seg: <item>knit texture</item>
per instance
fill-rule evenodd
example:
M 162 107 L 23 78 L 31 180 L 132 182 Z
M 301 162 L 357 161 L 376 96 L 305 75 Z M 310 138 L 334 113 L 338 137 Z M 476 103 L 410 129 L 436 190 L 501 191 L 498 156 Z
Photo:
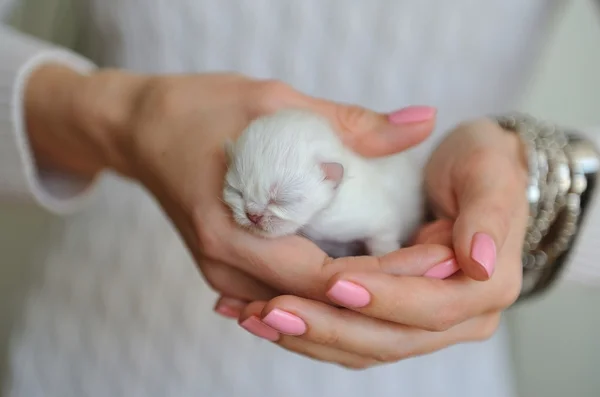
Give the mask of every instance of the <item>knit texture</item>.
M 41 204 L 49 210 L 58 213 L 70 212 L 80 208 L 90 191 L 89 187 L 90 183 L 71 176 L 53 173 L 49 170 L 39 170 L 31 153 L 27 139 L 23 105 L 23 95 L 27 78 L 38 66 L 46 63 L 63 64 L 81 72 L 87 72 L 93 68 L 93 64 L 70 51 L 52 47 L 31 37 L 25 37 L 10 29 L 0 26 L 0 48 L 2 52 L 2 60 L 0 64 L 0 197 L 21 200 L 30 200 Z
M 129 396 L 291 397 L 310 396 L 510 397 L 514 396 L 504 327 L 488 342 L 458 345 L 430 355 L 362 372 L 350 371 L 297 356 L 247 334 L 231 321 L 219 318 L 210 311 L 216 295 L 203 282 L 182 243 L 152 198 L 140 187 L 108 175 L 98 182 L 97 193 L 79 210 L 64 200 L 80 200 L 79 188 L 56 187 L 68 176 L 51 179 L 39 176 L 27 147 L 20 100 L 28 72 L 55 49 L 2 29 L 0 36 L 0 195 L 26 197 L 52 212 L 74 213 L 49 225 L 43 245 L 34 245 L 34 282 L 23 286 L 22 319 L 14 326 L 9 359 L 7 394 L 12 397 Z M 436 136 L 416 150 L 424 159 L 445 130 L 468 118 L 512 109 L 533 66 L 533 61 L 560 1 L 539 0 L 419 0 L 376 0 L 370 1 L 324 0 L 82 0 L 78 33 L 81 49 L 96 65 L 123 67 L 136 71 L 168 73 L 235 70 L 259 78 L 279 78 L 309 94 L 387 111 L 410 104 L 429 104 L 440 108 Z M 600 215 L 596 209 L 577 248 L 582 252 L 594 252 L 583 246 L 599 235 Z M 93 65 L 69 51 L 53 57 L 84 71 Z M 571 268 L 598 269 L 591 255 L 574 256 Z

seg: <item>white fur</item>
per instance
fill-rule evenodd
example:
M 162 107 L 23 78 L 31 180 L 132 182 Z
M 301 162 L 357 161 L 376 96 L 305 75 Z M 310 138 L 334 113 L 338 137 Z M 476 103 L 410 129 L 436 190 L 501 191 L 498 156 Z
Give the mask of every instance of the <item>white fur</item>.
M 228 169 L 225 180 L 224 200 L 232 210 L 235 221 L 241 226 L 265 237 L 274 237 L 297 233 L 303 234 L 312 240 L 338 243 L 365 242 L 369 252 L 374 255 L 383 255 L 399 248 L 410 236 L 423 219 L 422 172 L 411 163 L 410 151 L 382 158 L 368 159 L 360 156 L 343 146 L 338 136 L 324 117 L 302 110 L 288 109 L 254 120 L 234 143 L 227 143 Z M 335 181 L 326 180 L 321 163 L 341 163 L 345 171 L 338 187 Z M 257 226 L 246 217 L 246 210 L 263 213 L 263 222 Z

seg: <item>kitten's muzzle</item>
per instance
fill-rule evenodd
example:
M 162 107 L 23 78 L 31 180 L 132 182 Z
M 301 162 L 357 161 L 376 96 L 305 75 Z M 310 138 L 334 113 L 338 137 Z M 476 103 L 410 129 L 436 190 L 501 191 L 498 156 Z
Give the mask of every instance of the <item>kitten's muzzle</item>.
M 255 225 L 259 225 L 263 218 L 263 215 L 254 213 L 246 212 L 246 217 Z

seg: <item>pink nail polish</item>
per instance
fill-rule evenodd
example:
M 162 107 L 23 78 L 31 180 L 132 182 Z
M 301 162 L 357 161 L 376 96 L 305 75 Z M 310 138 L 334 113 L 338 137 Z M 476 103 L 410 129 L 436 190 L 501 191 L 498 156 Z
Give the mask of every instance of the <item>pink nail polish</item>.
M 214 309 L 217 313 L 230 318 L 238 318 L 246 304 L 245 302 L 234 298 L 221 297 L 217 303 Z
M 388 118 L 391 124 L 406 124 L 422 122 L 427 121 L 433 118 L 436 113 L 436 109 L 432 107 L 424 106 L 410 106 L 389 114 Z
M 496 262 L 496 248 L 494 240 L 488 235 L 484 233 L 477 233 L 473 236 L 471 250 L 471 258 L 482 266 L 490 278 L 492 274 L 493 274 Z
M 288 312 L 278 309 L 273 309 L 262 319 L 263 323 L 284 334 L 297 336 L 305 333 L 307 329 L 305 322 L 300 318 Z
M 274 342 L 279 339 L 279 333 L 265 324 L 261 322 L 259 318 L 255 316 L 251 316 L 241 323 L 239 325 L 249 332 L 258 337 L 266 339 Z
M 451 258 L 435 266 L 427 271 L 423 276 L 431 278 L 444 279 L 449 277 L 455 273 L 460 269 L 457 262 L 456 262 L 455 258 Z
M 347 307 L 356 308 L 360 308 L 369 304 L 371 298 L 369 292 L 363 287 L 351 282 L 343 280 L 339 280 L 327 291 L 326 295 L 333 301 Z
M 230 318 L 238 318 L 240 313 L 240 311 L 228 306 L 224 305 L 217 305 L 219 306 L 215 307 L 215 312 L 222 315 L 222 316 Z

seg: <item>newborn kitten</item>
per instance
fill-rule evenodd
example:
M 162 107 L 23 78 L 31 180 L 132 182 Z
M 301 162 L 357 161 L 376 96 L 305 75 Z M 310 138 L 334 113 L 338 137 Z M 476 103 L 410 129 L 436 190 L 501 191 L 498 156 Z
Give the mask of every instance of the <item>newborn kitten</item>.
M 238 224 L 259 235 L 270 238 L 298 233 L 318 242 L 350 243 L 362 240 L 371 254 L 381 256 L 397 249 L 410 237 L 422 220 L 423 213 L 422 180 L 421 170 L 413 166 L 407 152 L 382 158 L 367 159 L 346 148 L 325 117 L 307 111 L 289 109 L 256 119 L 245 129 L 236 142 L 227 142 L 225 149 L 229 163 L 224 186 L 224 200 L 232 210 L 234 219 Z

